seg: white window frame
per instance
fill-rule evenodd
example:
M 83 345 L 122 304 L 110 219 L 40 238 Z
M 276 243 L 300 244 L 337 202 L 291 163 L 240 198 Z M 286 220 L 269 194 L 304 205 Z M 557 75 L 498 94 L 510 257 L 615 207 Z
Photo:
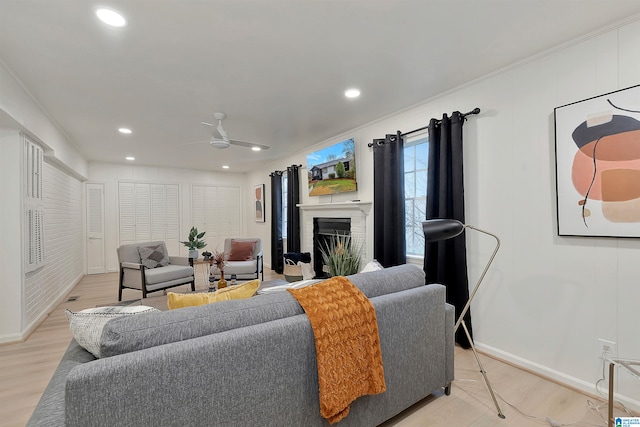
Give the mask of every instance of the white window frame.
M 412 195 L 408 195 L 406 185 L 405 189 L 404 201 L 405 205 L 405 218 L 412 218 L 413 224 L 420 223 L 425 220 L 426 214 L 420 218 L 414 218 L 415 210 L 409 212 L 408 208 L 418 203 L 426 209 L 426 191 L 424 196 L 416 196 L 415 189 L 419 187 L 415 182 L 417 178 L 417 172 L 427 172 L 427 166 L 423 169 L 416 169 L 415 155 L 414 158 L 413 168 L 408 170 L 405 163 L 404 178 L 406 182 L 410 174 L 414 182 L 414 191 Z M 406 254 L 408 262 L 421 263 L 424 257 L 424 237 L 422 233 L 422 228 L 417 226 L 411 227 L 408 220 L 405 229 L 407 245 Z M 428 132 L 423 132 L 412 136 L 405 141 L 404 148 L 406 154 L 407 150 L 415 150 L 415 147 L 422 144 L 428 144 Z M 410 253 L 408 248 L 410 240 L 413 236 L 418 236 L 422 238 L 422 244 L 421 242 L 422 253 Z M 425 181 L 424 185 L 425 191 L 428 185 Z M 413 227 L 414 234 L 409 233 Z M 428 166 L 428 159 L 426 164 Z

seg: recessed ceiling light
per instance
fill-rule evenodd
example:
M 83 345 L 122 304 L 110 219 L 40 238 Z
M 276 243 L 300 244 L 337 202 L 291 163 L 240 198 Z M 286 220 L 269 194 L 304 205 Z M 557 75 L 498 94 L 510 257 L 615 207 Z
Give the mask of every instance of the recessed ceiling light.
M 132 133 L 131 129 L 127 128 L 120 128 L 117 130 L 121 133 L 126 134 L 130 134 Z
M 131 156 L 127 156 L 125 159 L 129 161 L 134 161 L 135 159 L 135 157 Z
M 344 93 L 345 97 L 350 98 L 356 98 L 360 96 L 360 90 L 356 88 L 349 88 L 351 89 L 347 89 Z
M 229 166 L 227 165 L 223 165 L 222 168 L 225 169 L 229 169 Z
M 262 150 L 260 149 L 262 148 L 258 147 L 255 146 L 251 148 L 252 150 L 257 152 Z
M 127 25 L 127 22 L 123 15 L 116 11 L 112 9 L 102 7 L 95 10 L 95 12 L 97 17 L 104 23 L 110 26 L 117 27 L 123 27 Z

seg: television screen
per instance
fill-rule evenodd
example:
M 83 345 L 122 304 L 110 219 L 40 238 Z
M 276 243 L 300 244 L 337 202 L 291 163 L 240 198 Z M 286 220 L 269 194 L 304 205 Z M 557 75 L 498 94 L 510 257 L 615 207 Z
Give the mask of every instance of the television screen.
M 355 155 L 355 146 L 354 139 L 352 138 L 307 155 L 308 188 L 309 196 L 318 196 L 357 191 Z

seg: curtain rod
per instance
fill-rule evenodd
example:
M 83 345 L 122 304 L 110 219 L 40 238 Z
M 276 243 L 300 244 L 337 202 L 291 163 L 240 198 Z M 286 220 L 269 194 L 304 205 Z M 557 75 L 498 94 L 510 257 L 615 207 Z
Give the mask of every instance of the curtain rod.
M 277 170 L 271 173 L 270 175 L 271 177 L 271 174 L 275 174 L 277 173 L 281 174 L 287 171 L 286 169 L 281 171 L 279 170 Z M 302 164 L 294 165 L 296 164 L 290 166 L 297 166 L 299 168 L 303 168 L 303 166 Z
M 467 112 L 468 113 L 461 114 L 461 117 L 466 120 L 466 116 L 471 115 L 479 114 L 481 110 L 479 110 L 481 109 L 477 107 L 471 111 Z M 421 128 L 406 132 L 401 134 L 403 137 L 411 134 L 416 133 L 429 128 L 429 125 L 426 126 Z M 436 125 L 437 125 L 441 124 L 442 120 L 437 120 Z
M 465 120 L 466 120 L 466 116 L 471 115 L 479 114 L 481 110 L 477 107 L 473 109 L 473 110 L 463 114 L 461 114 L 461 117 Z M 402 137 L 418 132 L 425 130 L 429 128 L 429 125 L 426 126 L 421 128 L 406 132 L 401 134 L 401 138 Z M 438 120 L 437 119 L 436 124 L 437 125 L 441 124 L 442 120 Z M 368 146 L 370 148 L 374 146 L 374 143 L 369 143 Z M 374 140 L 374 142 L 379 141 L 384 141 L 384 139 L 380 139 L 382 140 Z

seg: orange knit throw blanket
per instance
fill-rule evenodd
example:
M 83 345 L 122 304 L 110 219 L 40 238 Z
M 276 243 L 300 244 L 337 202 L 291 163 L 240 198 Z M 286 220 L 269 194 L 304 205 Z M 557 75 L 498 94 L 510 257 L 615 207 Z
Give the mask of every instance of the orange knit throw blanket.
M 386 390 L 376 315 L 374 308 L 365 295 L 352 283 L 344 277 L 338 276 L 311 286 L 298 289 L 287 289 L 301 304 L 309 319 L 314 332 L 318 370 L 320 409 L 321 415 L 333 424 L 348 416 L 349 406 L 359 396 L 378 394 Z

